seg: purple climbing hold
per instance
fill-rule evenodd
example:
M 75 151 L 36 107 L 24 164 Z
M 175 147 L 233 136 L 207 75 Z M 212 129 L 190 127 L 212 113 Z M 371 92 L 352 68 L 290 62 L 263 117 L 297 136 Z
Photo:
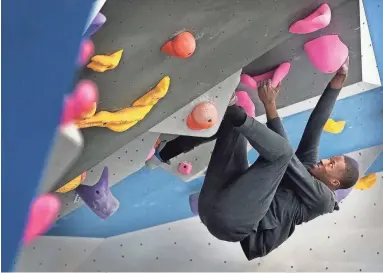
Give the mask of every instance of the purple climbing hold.
M 94 186 L 81 185 L 75 189 L 75 190 L 88 206 L 90 208 L 94 211 L 93 212 L 101 218 L 104 219 L 112 215 L 118 210 L 119 206 L 119 202 L 112 194 L 109 188 L 108 179 L 108 169 L 109 168 L 105 167 L 98 182 Z
M 89 37 L 96 33 L 103 25 L 106 21 L 106 17 L 102 13 L 98 13 L 88 28 L 84 36 Z
M 198 211 L 198 207 L 199 193 L 195 193 L 189 196 L 189 202 L 191 210 L 192 211 L 194 215 L 198 215 L 199 214 Z
M 351 188 L 345 189 L 340 189 L 335 191 L 335 194 L 338 202 L 342 201 L 343 199 L 347 197 L 352 190 L 352 186 Z

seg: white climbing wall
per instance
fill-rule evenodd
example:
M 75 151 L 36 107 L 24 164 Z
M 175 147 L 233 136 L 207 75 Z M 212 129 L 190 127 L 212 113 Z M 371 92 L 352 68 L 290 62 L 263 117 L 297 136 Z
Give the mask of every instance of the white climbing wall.
M 41 237 L 33 244 L 23 249 L 16 267 L 16 271 L 212 271 L 344 271 L 383 271 L 383 200 L 383 172 L 377 174 L 379 179 L 372 188 L 363 191 L 353 190 L 347 198 L 340 203 L 340 211 L 320 217 L 311 222 L 298 226 L 295 233 L 283 245 L 266 257 L 247 262 L 239 244 L 220 241 L 211 236 L 198 217 L 191 218 L 135 232 L 103 239 L 67 237 Z M 372 164 L 382 147 L 381 145 L 351 153 L 364 167 Z

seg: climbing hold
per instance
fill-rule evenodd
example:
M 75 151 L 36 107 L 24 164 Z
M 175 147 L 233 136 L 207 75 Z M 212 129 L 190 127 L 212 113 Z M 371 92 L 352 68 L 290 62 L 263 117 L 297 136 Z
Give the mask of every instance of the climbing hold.
M 83 40 L 80 46 L 80 50 L 78 58 L 78 64 L 81 66 L 85 65 L 85 64 L 94 53 L 94 45 L 92 41 L 87 39 L 86 39 L 84 40 Z
M 359 179 L 357 183 L 356 183 L 354 187 L 357 189 L 362 190 L 366 190 L 372 187 L 377 181 L 377 176 L 375 173 L 371 173 L 371 174 L 365 176 Z
M 184 161 L 184 162 L 179 163 L 178 171 L 182 174 L 186 175 L 190 175 L 190 174 L 192 170 L 192 164 L 189 162 Z
M 98 89 L 94 82 L 87 80 L 81 80 L 76 86 L 74 92 L 69 96 L 65 98 L 63 114 L 62 115 L 61 124 L 64 124 L 72 122 L 76 120 L 84 118 L 86 116 L 95 109 L 98 101 Z
M 106 21 L 106 17 L 102 13 L 98 13 L 93 20 L 87 30 L 84 35 L 85 37 L 89 37 L 96 33 L 104 24 Z
M 207 129 L 213 127 L 216 123 L 218 119 L 218 112 L 216 108 L 212 103 L 208 102 L 205 102 L 198 104 L 189 115 L 187 119 L 186 123 L 189 128 L 193 130 L 200 130 Z
M 342 132 L 345 126 L 345 121 L 335 121 L 332 119 L 328 119 L 324 126 L 323 130 L 329 133 L 336 134 L 338 134 Z
M 88 118 L 83 119 L 76 122 L 77 128 L 100 127 L 106 127 L 113 131 L 117 132 L 121 132 L 125 131 L 133 126 L 143 119 L 150 111 L 153 107 L 159 100 L 165 96 L 168 91 L 170 84 L 170 79 L 167 75 L 158 83 L 156 87 L 140 98 L 134 102 L 132 106 L 123 109 L 116 112 L 101 111 L 94 115 Z
M 328 4 L 324 3 L 326 4 L 323 4 L 315 11 L 312 14 L 305 18 L 296 22 L 290 26 L 289 30 L 291 33 L 298 34 L 305 34 L 309 33 L 314 32 L 327 26 L 328 26 L 331 20 L 331 10 Z
M 91 58 L 91 62 L 87 65 L 87 67 L 97 72 L 105 72 L 105 71 L 113 69 L 117 67 L 122 57 L 123 51 L 124 50 L 120 50 L 110 55 L 98 55 L 94 56 Z
M 201 193 L 195 193 L 189 196 L 189 200 L 190 208 L 194 215 L 198 215 L 199 213 L 198 209 L 198 205 L 199 195 Z
M 313 40 L 308 42 L 303 46 L 309 59 L 314 67 L 320 71 L 324 73 L 334 73 L 344 64 L 347 59 L 349 52 L 348 48 L 340 39 L 338 35 L 326 35 Z
M 152 158 L 156 151 L 154 147 L 152 147 L 146 159 L 144 160 L 147 161 Z
M 53 194 L 49 193 L 50 194 L 44 194 L 38 197 L 33 201 L 31 206 L 25 231 L 24 232 L 23 243 L 28 244 L 29 243 L 38 236 L 46 232 L 50 228 L 57 218 L 61 207 L 61 204 L 59 198 Z
M 286 63 L 283 63 L 275 70 L 271 79 L 271 86 L 275 88 L 276 87 L 277 87 L 282 80 L 286 77 L 289 72 L 291 65 L 289 62 L 284 62 Z
M 335 191 L 335 194 L 338 202 L 342 201 L 344 199 L 349 195 L 352 190 L 352 186 L 351 188 L 345 189 L 340 189 Z
M 180 58 L 189 58 L 194 52 L 196 48 L 196 41 L 192 33 L 188 32 L 182 32 L 176 36 L 171 40 L 165 43 L 161 49 L 161 52 L 166 54 Z
M 257 90 L 258 89 L 257 82 L 250 76 L 246 74 L 241 74 L 240 79 L 240 85 L 243 85 L 250 89 L 255 90 Z
M 280 64 L 277 68 L 260 75 L 250 77 L 249 75 L 243 74 L 241 76 L 241 84 L 244 84 L 253 89 L 257 89 L 257 83 L 261 81 L 271 79 L 272 83 L 272 87 L 277 87 L 280 82 L 286 77 L 290 70 L 291 66 L 290 62 L 286 62 L 281 64 Z
M 241 106 L 245 111 L 248 116 L 255 118 L 255 108 L 254 104 L 246 91 L 242 91 L 240 90 L 235 92 L 237 97 L 237 101 L 236 105 Z
M 84 202 L 93 210 L 93 212 L 101 218 L 104 219 L 112 215 L 118 210 L 119 206 L 119 202 L 112 194 L 109 188 L 108 179 L 108 169 L 109 168 L 105 167 L 98 182 L 92 186 L 83 185 L 79 185 L 75 190 L 79 195 Z
M 75 189 L 85 180 L 86 176 L 86 172 L 83 172 L 83 173 L 69 182 L 65 184 L 65 185 L 61 187 L 57 190 L 55 191 L 58 193 L 65 193 L 71 191 Z

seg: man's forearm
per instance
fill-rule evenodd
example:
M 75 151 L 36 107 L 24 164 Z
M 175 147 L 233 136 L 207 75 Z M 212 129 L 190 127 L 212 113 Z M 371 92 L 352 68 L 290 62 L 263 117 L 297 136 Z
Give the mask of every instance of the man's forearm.
M 272 103 L 264 104 L 265 109 L 268 122 L 278 117 L 278 114 L 276 104 L 275 102 Z

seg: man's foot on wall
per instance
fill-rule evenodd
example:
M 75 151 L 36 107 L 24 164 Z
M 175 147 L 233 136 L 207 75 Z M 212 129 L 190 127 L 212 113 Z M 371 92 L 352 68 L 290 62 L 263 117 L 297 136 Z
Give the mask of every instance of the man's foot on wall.
M 333 78 L 330 83 L 330 87 L 336 89 L 341 89 L 343 86 L 347 78 L 349 67 L 349 57 L 348 57 L 345 62 L 338 70 Z

